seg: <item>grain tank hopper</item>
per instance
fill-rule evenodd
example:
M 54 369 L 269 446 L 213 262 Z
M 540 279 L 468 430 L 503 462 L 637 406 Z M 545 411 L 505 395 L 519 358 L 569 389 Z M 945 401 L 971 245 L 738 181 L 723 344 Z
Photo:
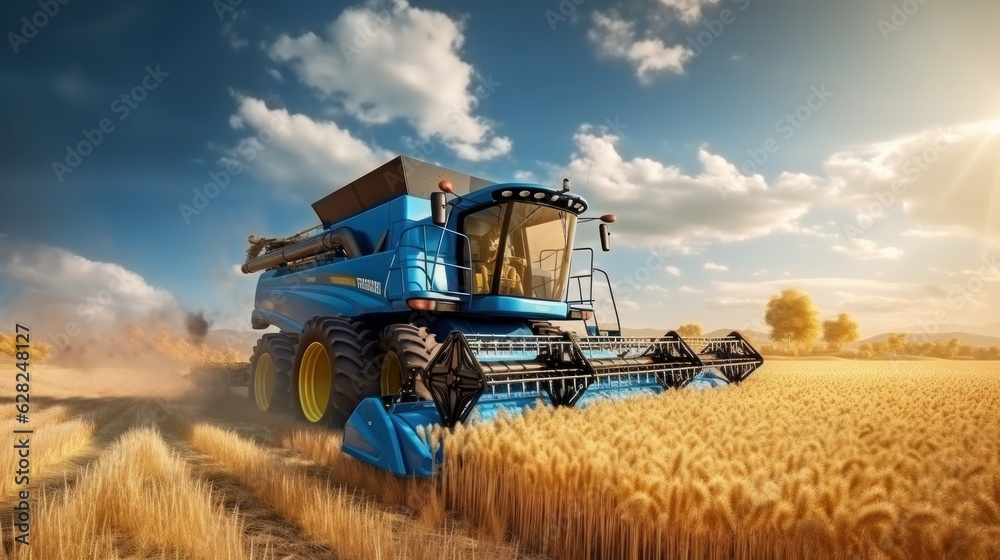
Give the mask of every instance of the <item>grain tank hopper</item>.
M 744 381 L 763 361 L 760 355 L 737 331 L 720 338 L 683 339 L 672 331 L 658 338 L 623 338 L 613 297 L 598 302 L 593 295 L 595 282 L 612 286 L 605 272 L 593 267 L 593 249 L 573 249 L 577 223 L 599 219 L 602 249 L 610 250 L 609 225 L 615 217 L 584 218 L 589 205 L 564 182 L 561 189 L 534 183 L 496 183 L 406 157 L 398 157 L 312 204 L 321 226 L 288 239 L 251 238 L 252 248 L 242 269 L 246 274 L 260 273 L 251 320 L 254 329 L 278 328 L 262 336 L 251 359 L 249 386 L 259 409 L 292 413 L 305 421 L 344 429 L 343 448 L 347 454 L 400 475 L 431 476 L 442 457 L 420 436 L 423 427 L 489 420 L 503 410 L 513 412 L 542 403 L 557 406 L 583 406 L 594 399 L 652 393 L 694 385 L 714 386 Z

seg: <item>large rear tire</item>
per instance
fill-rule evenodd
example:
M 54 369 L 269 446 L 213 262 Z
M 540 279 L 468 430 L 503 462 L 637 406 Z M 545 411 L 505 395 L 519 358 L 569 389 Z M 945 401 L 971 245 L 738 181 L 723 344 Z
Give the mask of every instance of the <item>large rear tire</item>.
M 294 354 L 294 346 L 291 337 L 280 333 L 269 333 L 263 335 L 254 348 L 250 363 L 249 387 L 251 396 L 254 400 L 259 410 L 278 413 L 287 413 L 290 409 L 290 395 L 289 390 Z
M 343 317 L 315 317 L 306 322 L 296 347 L 291 390 L 293 408 L 297 417 L 311 423 L 342 428 L 361 400 L 367 397 L 379 395 L 379 370 L 377 341 L 374 334 L 359 321 Z
M 380 337 L 380 346 L 382 353 L 380 385 L 382 395 L 396 395 L 404 383 L 408 379 L 413 368 L 425 369 L 438 346 L 435 336 L 423 327 L 417 327 L 411 324 L 396 324 L 385 327 Z M 416 395 L 430 400 L 430 393 L 422 383 L 416 382 L 414 388 Z

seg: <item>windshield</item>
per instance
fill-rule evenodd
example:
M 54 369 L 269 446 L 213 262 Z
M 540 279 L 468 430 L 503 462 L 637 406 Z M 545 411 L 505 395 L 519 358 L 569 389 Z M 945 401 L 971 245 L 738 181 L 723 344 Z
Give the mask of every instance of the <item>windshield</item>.
M 520 202 L 510 202 L 475 212 L 465 217 L 463 227 L 471 242 L 473 278 L 472 294 L 490 294 L 518 296 L 557 301 L 563 300 L 568 273 L 577 216 L 568 212 L 544 206 Z

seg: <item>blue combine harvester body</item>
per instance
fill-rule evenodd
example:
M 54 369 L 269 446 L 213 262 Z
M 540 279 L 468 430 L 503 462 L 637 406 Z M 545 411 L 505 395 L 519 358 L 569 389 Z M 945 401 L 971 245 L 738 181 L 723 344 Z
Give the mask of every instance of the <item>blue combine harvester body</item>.
M 741 382 L 763 362 L 760 356 L 738 332 L 719 338 L 681 339 L 674 331 L 657 338 L 622 338 L 614 300 L 596 302 L 593 296 L 594 275 L 611 287 L 606 273 L 593 267 L 593 250 L 573 248 L 577 223 L 597 218 L 582 218 L 589 206 L 564 183 L 561 189 L 530 183 L 497 183 L 400 156 L 313 204 L 321 223 L 314 234 L 285 239 L 251 240 L 258 248 L 242 267 L 245 274 L 260 272 L 251 320 L 253 328 L 277 327 L 281 332 L 262 335 L 251 359 L 250 392 L 261 410 L 292 413 L 309 422 L 344 428 L 343 450 L 358 459 L 405 476 L 432 476 L 443 452 L 428 445 L 426 428 L 487 420 L 504 411 L 515 412 L 542 403 L 563 406 L 584 405 L 596 398 L 616 398 L 689 386 L 715 386 Z M 603 249 L 609 249 L 607 224 L 614 221 L 613 214 L 600 217 Z M 563 329 L 567 321 L 575 322 L 582 336 Z

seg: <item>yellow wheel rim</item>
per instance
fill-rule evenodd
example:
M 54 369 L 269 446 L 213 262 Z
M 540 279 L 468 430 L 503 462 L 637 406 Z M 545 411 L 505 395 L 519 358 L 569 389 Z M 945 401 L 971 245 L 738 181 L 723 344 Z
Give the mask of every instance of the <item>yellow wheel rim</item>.
M 254 392 L 256 404 L 261 411 L 267 411 L 273 398 L 275 371 L 274 364 L 269 354 L 265 353 L 260 356 L 256 365 L 254 376 Z
M 391 351 L 386 354 L 381 367 L 381 391 L 382 395 L 393 395 L 399 392 L 401 388 L 402 368 L 396 353 Z
M 313 342 L 307 348 L 304 354 L 300 368 L 298 390 L 301 409 L 307 420 L 316 423 L 324 416 L 328 405 L 332 383 L 332 375 L 329 358 L 325 345 L 319 342 Z

